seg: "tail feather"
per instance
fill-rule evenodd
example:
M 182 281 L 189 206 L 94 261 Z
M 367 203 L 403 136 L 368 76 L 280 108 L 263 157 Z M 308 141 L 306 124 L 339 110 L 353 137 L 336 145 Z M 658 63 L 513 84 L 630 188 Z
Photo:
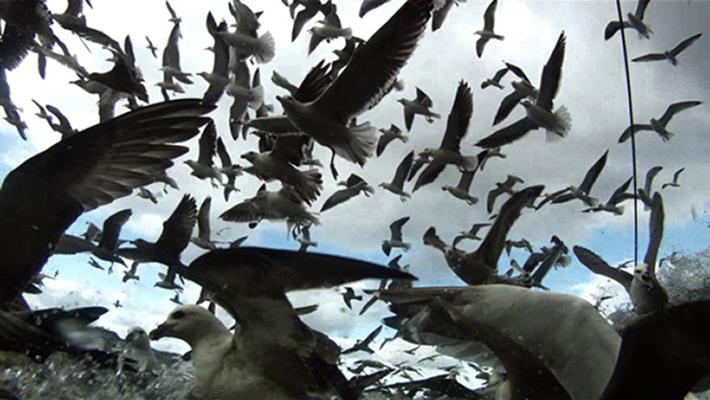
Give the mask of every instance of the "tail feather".
M 258 38 L 259 44 L 259 50 L 255 56 L 258 62 L 262 64 L 270 62 L 274 58 L 275 54 L 275 42 L 271 32 L 267 32 L 262 35 Z
M 664 142 L 668 142 L 675 134 L 666 130 L 665 132 L 659 133 Z
M 295 187 L 301 197 L 309 204 L 316 199 L 320 195 L 320 191 L 322 187 L 322 176 L 320 172 L 314 169 L 304 171 L 298 171 L 297 180 Z
M 565 106 L 561 106 L 556 110 L 555 114 L 556 125 L 551 132 L 549 129 L 547 132 L 547 141 L 555 141 L 563 138 L 568 135 L 571 128 L 571 116 L 567 110 Z
M 360 165 L 363 166 L 368 158 L 372 156 L 375 150 L 377 141 L 377 133 L 375 128 L 371 126 L 369 122 L 349 128 L 351 134 L 349 139 L 348 148 L 344 149 L 335 149 L 336 154 Z

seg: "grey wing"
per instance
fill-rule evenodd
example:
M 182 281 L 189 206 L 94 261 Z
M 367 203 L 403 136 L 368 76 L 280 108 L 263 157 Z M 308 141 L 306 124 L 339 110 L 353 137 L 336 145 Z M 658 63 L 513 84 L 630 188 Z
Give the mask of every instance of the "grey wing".
M 592 187 L 598 178 L 602 171 L 607 161 L 608 149 L 593 165 L 586 173 L 582 182 L 579 189 L 588 194 L 591 192 Z
M 513 64 L 506 62 L 505 63 L 506 67 L 515 75 L 529 83 L 531 83 L 527 76 L 521 68 Z
M 448 117 L 446 130 L 440 146 L 440 148 L 458 152 L 460 149 L 460 142 L 467 133 L 470 121 L 473 111 L 473 99 L 470 87 L 465 81 L 460 81 L 456 93 L 454 102 L 450 113 Z
M 385 133 L 379 137 L 376 150 L 376 154 L 378 157 L 382 154 L 389 143 L 393 140 L 394 140 L 395 136 L 390 134 Z
M 620 269 L 613 268 L 600 257 L 592 251 L 580 246 L 574 246 L 573 250 L 579 261 L 591 271 L 595 273 L 611 279 L 622 285 L 627 291 L 630 290 L 632 279 L 632 275 Z
M 637 57 L 633 59 L 632 58 L 632 62 L 647 62 L 664 60 L 667 58 L 665 54 L 661 53 L 650 53 L 645 55 Z
M 228 152 L 220 136 L 217 139 L 217 153 L 220 159 L 223 168 L 228 168 L 232 166 L 232 162 Z
M 206 197 L 203 201 L 199 209 L 197 218 L 198 230 L 198 237 L 204 240 L 210 240 L 211 233 L 210 232 L 210 219 L 211 201 L 211 197 Z
M 523 137 L 529 131 L 539 127 L 533 121 L 526 117 L 524 117 L 514 123 L 504 128 L 498 130 L 476 143 L 477 146 L 485 148 L 492 148 L 499 147 L 517 140 Z
M 132 215 L 132 210 L 127 209 L 116 212 L 105 220 L 103 225 L 103 229 L 100 242 L 99 242 L 98 246 L 105 249 L 115 251 L 119 244 L 119 238 L 122 227 Z
M 474 171 L 463 171 L 457 186 L 457 188 L 463 191 L 468 192 L 475 174 L 476 170 L 472 170 Z
M 636 132 L 645 130 L 648 131 L 654 130 L 651 126 L 646 124 L 635 124 L 626 128 L 622 133 L 618 140 L 618 143 L 622 143 L 626 141 Z
M 638 0 L 637 7 L 635 11 L 635 15 L 638 19 L 643 20 L 646 9 L 650 1 L 651 0 Z
M 497 0 L 493 0 L 489 5 L 486 10 L 484 14 L 484 29 L 488 31 L 493 31 L 495 22 L 495 12 L 497 5 Z
M 525 94 L 521 92 L 516 90 L 504 97 L 495 115 L 493 125 L 496 125 L 505 119 L 512 111 L 519 101 L 525 98 Z
M 644 191 L 650 196 L 651 196 L 653 192 L 652 187 L 653 181 L 657 175 L 661 171 L 663 167 L 661 166 L 656 166 L 651 168 L 650 168 L 646 174 L 646 176 L 644 186 Z
M 679 54 L 691 45 L 698 39 L 702 36 L 702 32 L 692 36 L 686 39 L 681 42 L 669 52 L 673 53 L 672 54 L 677 56 Z
M 229 73 L 229 46 L 219 34 L 219 32 L 228 30 L 225 22 L 217 25 L 210 11 L 207 17 L 206 23 L 207 29 L 214 41 L 213 47 L 214 57 L 213 67 L 211 73 L 217 75 L 227 78 Z M 216 104 L 219 99 L 222 95 L 224 91 L 225 85 L 217 83 L 211 83 L 203 96 L 204 101 L 208 104 Z
M 564 60 L 566 39 L 564 32 L 562 32 L 559 37 L 557 42 L 544 68 L 542 73 L 539 94 L 536 104 L 546 110 L 551 111 L 553 106 L 553 100 L 557 93 L 560 85 L 562 65 Z
M 392 240 L 398 241 L 402 241 L 402 234 L 401 230 L 403 225 L 407 223 L 409 221 L 410 217 L 404 217 L 402 218 L 397 220 L 390 224 L 390 228 L 391 236 Z
M 400 188 L 404 188 L 404 183 L 407 178 L 412 166 L 414 154 L 412 150 L 401 162 L 398 166 L 396 170 L 395 175 L 393 179 L 392 184 Z
M 651 207 L 649 223 L 649 241 L 646 253 L 644 258 L 644 262 L 655 274 L 656 263 L 659 250 L 663 235 L 665 214 L 664 211 L 663 201 L 660 193 L 656 192 L 653 197 Z
M 477 40 L 476 45 L 476 53 L 479 58 L 482 57 L 482 54 L 484 50 L 485 46 L 490 39 L 486 37 L 481 37 Z
M 263 214 L 261 210 L 252 199 L 248 199 L 232 207 L 220 215 L 221 220 L 236 222 L 252 222 L 260 220 L 262 218 Z
M 217 134 L 214 122 L 210 121 L 205 127 L 199 141 L 199 151 L 198 162 L 203 165 L 212 166 L 214 157 L 216 152 L 216 146 Z
M 702 101 L 686 101 L 682 102 L 675 103 L 670 105 L 664 113 L 659 120 L 664 126 L 668 124 L 673 116 L 677 113 L 682 111 L 702 104 Z
M 436 179 L 446 167 L 446 164 L 438 161 L 432 161 L 422 172 L 417 180 L 413 189 L 413 191 L 417 191 L 421 187 L 430 183 L 434 182 Z
M 354 193 L 351 189 L 341 189 L 332 194 L 324 203 L 320 211 L 323 212 L 331 208 L 335 207 L 335 206 L 344 202 L 357 195 L 357 192 Z
M 161 234 L 156 243 L 156 247 L 161 248 L 169 254 L 178 255 L 186 248 L 190 241 L 193 229 L 197 219 L 197 206 L 194 198 L 185 194 L 178 205 L 171 215 L 163 224 L 163 229 Z

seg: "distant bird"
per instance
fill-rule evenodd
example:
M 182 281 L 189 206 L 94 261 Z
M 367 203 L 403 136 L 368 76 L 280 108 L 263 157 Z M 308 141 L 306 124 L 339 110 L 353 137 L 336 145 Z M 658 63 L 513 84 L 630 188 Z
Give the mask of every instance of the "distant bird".
M 152 192 L 144 187 L 139 187 L 138 189 L 137 196 L 145 199 L 150 201 L 154 204 L 158 204 L 158 195 Z
M 401 161 L 396 170 L 393 178 L 390 183 L 381 183 L 379 186 L 399 196 L 402 203 L 412 196 L 404 190 L 404 183 L 411 169 L 414 156 L 414 152 L 412 151 Z
M 37 115 L 41 118 L 46 120 L 50 128 L 62 135 L 62 140 L 77 133 L 77 130 L 73 128 L 67 117 L 57 108 L 48 104 L 45 109 L 43 106 L 34 100 L 32 100 L 40 111 Z M 57 118 L 58 123 L 54 122 L 53 118 Z M 48 110 L 52 115 L 51 117 L 47 112 Z
M 206 25 L 208 32 L 212 37 L 214 41 L 213 47 L 214 59 L 211 72 L 202 71 L 195 74 L 201 77 L 210 84 L 203 96 L 205 103 L 210 104 L 216 104 L 223 94 L 226 87 L 229 83 L 229 46 L 220 35 L 220 32 L 225 32 L 229 29 L 225 21 L 221 22 L 218 26 L 210 11 L 206 20 Z
M 679 177 L 681 173 L 685 170 L 685 167 L 683 167 L 674 172 L 672 182 L 662 184 L 661 188 L 662 190 L 667 188 L 668 187 L 674 187 L 676 188 L 681 186 L 678 182 Z
M 383 327 L 384 326 L 380 325 L 372 331 L 363 339 L 357 341 L 355 345 L 350 348 L 343 350 L 341 354 L 347 354 L 362 351 L 373 354 L 374 352 L 369 346 L 373 341 L 380 333 Z
M 668 60 L 672 65 L 676 66 L 678 63 L 677 56 L 683 51 L 694 43 L 698 39 L 702 36 L 702 33 L 699 33 L 684 40 L 677 45 L 673 49 L 660 53 L 651 53 L 632 59 L 633 62 L 644 62 L 655 61 Z
M 116 300 L 113 304 L 115 308 L 121 308 L 123 306 L 120 302 L 119 300 Z
M 502 153 L 500 147 L 495 147 L 493 148 L 487 149 L 478 154 L 478 158 L 479 158 L 478 162 L 479 166 L 478 168 L 483 172 L 485 165 L 489 159 L 494 158 L 494 157 L 503 159 L 507 158 L 507 155 Z
M 291 36 L 291 40 L 294 41 L 299 35 L 306 23 L 307 23 L 319 13 L 321 13 L 324 17 L 328 15 L 333 5 L 329 0 L 322 4 L 320 0 L 294 0 L 289 7 L 289 9 L 292 19 L 294 19 Z M 305 7 L 297 13 L 294 12 L 299 5 Z
M 494 32 L 495 18 L 495 12 L 497 5 L 497 0 L 493 0 L 486 9 L 484 15 L 484 28 L 474 33 L 481 36 L 476 43 L 476 52 L 479 58 L 481 58 L 486 44 L 490 39 L 502 40 L 505 38 L 501 35 L 499 35 Z
M 415 2 L 405 2 L 399 10 L 364 44 L 360 45 L 347 66 L 323 94 L 314 101 L 305 104 L 291 97 L 277 97 L 290 121 L 304 133 L 312 137 L 318 143 L 331 149 L 333 153 L 331 160 L 331 171 L 335 178 L 337 174 L 334 164 L 335 154 L 362 166 L 375 150 L 376 139 L 374 129 L 368 123 L 347 127 L 352 119 L 361 113 L 375 106 L 385 94 L 385 90 L 395 82 L 400 71 L 413 52 L 419 39 L 423 33 L 432 8 L 432 0 L 424 0 Z
M 355 295 L 355 293 L 352 287 L 345 287 L 345 292 L 342 293 L 343 300 L 349 309 L 352 309 L 352 305 L 351 303 L 353 300 L 362 301 L 362 295 Z
M 430 110 L 433 105 L 432 101 L 427 94 L 417 87 L 416 90 L 416 98 L 412 100 L 401 98 L 396 101 L 403 105 L 405 124 L 408 133 L 411 129 L 415 115 L 423 115 L 427 122 L 432 123 L 434 119 L 440 119 L 441 115 Z
M 427 148 L 419 153 L 419 158 L 425 158 L 430 161 L 429 165 L 423 170 L 416 182 L 413 191 L 417 190 L 421 187 L 434 181 L 443 171 L 448 164 L 456 165 L 461 171 L 474 171 L 478 164 L 478 156 L 463 156 L 460 151 L 460 144 L 467 132 L 473 112 L 473 99 L 470 87 L 465 81 L 460 81 L 455 96 L 451 111 L 448 117 L 446 129 L 439 148 Z
M 649 124 L 635 124 L 631 127 L 629 127 L 623 132 L 618 141 L 619 143 L 623 143 L 630 138 L 632 134 L 641 131 L 655 131 L 663 140 L 665 142 L 669 141 L 675 134 L 673 132 L 669 132 L 666 127 L 667 125 L 675 114 L 687 109 L 695 107 L 703 103 L 700 101 L 684 101 L 682 102 L 674 103 L 670 105 L 659 119 L 651 119 Z
M 201 116 L 213 109 L 197 99 L 184 99 L 154 104 L 91 127 L 65 140 L 59 142 L 29 159 L 7 175 L 0 191 L 0 252 L 3 256 L 3 266 L 0 270 L 0 308 L 15 298 L 43 266 L 60 236 L 81 214 L 130 194 L 133 189 L 150 183 L 155 175 L 161 174 L 173 164 L 171 160 L 187 152 L 187 147 L 171 144 L 186 141 L 199 133 L 198 129 L 209 120 Z
M 382 134 L 379 138 L 377 144 L 376 151 L 376 155 L 380 157 L 389 143 L 395 139 L 398 139 L 404 143 L 407 143 L 409 139 L 402 131 L 399 127 L 393 124 L 387 129 L 378 129 Z
M 210 122 L 205 127 L 199 139 L 199 152 L 197 160 L 188 160 L 183 162 L 192 170 L 191 175 L 199 179 L 210 179 L 214 188 L 218 186 L 214 181 L 222 182 L 222 174 L 219 169 L 214 166 L 214 159 L 216 154 L 217 140 L 217 133 L 214 122 Z
M 508 175 L 505 181 L 496 183 L 496 188 L 490 191 L 489 192 L 487 198 L 487 210 L 489 214 L 492 213 L 497 197 L 504 193 L 512 195 L 516 192 L 512 189 L 517 183 L 521 184 L 525 182 L 520 178 L 516 176 L 512 175 Z
M 573 249 L 580 262 L 593 272 L 602 275 L 615 281 L 623 286 L 629 294 L 638 314 L 644 314 L 662 309 L 668 304 L 668 295 L 658 281 L 655 274 L 657 257 L 663 234 L 664 217 L 663 202 L 660 194 L 656 193 L 653 198 L 653 202 L 649 224 L 649 241 L 643 262 L 636 265 L 632 274 L 610 266 L 600 257 L 590 250 L 577 245 Z
M 206 197 L 200 206 L 197 217 L 198 233 L 197 237 L 190 238 L 190 241 L 197 246 L 206 250 L 213 250 L 217 248 L 211 238 L 210 219 L 211 201 L 211 197 Z
M 267 191 L 264 184 L 255 196 L 245 200 L 229 209 L 220 215 L 220 218 L 226 221 L 248 223 L 253 228 L 263 219 L 274 221 L 286 220 L 288 226 L 295 225 L 304 225 L 319 224 L 318 218 L 307 210 L 304 205 L 303 199 L 291 188 L 287 186 L 282 187 L 279 191 Z
M 239 2 L 239 9 L 234 11 L 239 17 L 236 32 L 231 32 L 227 30 L 218 32 L 218 34 L 237 54 L 240 60 L 250 57 L 254 57 L 257 62 L 261 64 L 269 63 L 275 57 L 275 42 L 272 34 L 268 31 L 260 35 L 256 35 L 259 23 L 254 13 L 245 5 Z
M 562 204 L 573 200 L 578 199 L 584 203 L 589 207 L 593 207 L 598 203 L 598 199 L 591 196 L 591 191 L 594 184 L 598 178 L 606 164 L 608 153 L 608 149 L 590 168 L 586 173 L 582 181 L 579 186 L 571 185 L 564 189 L 548 195 L 541 203 L 536 206 L 538 209 L 548 202 L 555 204 Z
M 171 279 L 175 274 L 175 269 L 183 265 L 181 261 L 181 254 L 190 242 L 194 226 L 198 218 L 197 206 L 194 198 L 189 195 L 184 195 L 171 215 L 163 224 L 162 232 L 156 242 L 149 242 L 143 239 L 138 239 L 131 241 L 134 247 L 120 248 L 119 255 L 143 263 L 153 262 L 162 264 L 168 267 L 167 278 L 155 285 L 167 289 L 172 289 Z
M 546 129 L 548 141 L 567 136 L 571 127 L 571 117 L 563 105 L 553 112 L 553 100 L 557 93 L 559 88 L 564 57 L 566 38 L 562 31 L 542 73 L 539 94 L 535 102 L 525 99 L 520 102 L 526 109 L 526 116 L 514 123 L 499 130 L 479 141 L 476 145 L 481 147 L 488 148 L 498 147 L 520 139 L 529 131 L 541 128 Z
M 173 78 L 184 84 L 191 84 L 194 82 L 188 77 L 192 74 L 182 71 L 180 63 L 179 40 L 181 38 L 180 23 L 181 19 L 177 17 L 173 9 L 170 7 L 168 2 L 165 2 L 172 16 L 171 20 L 174 24 L 165 47 L 162 54 L 162 65 L 161 70 L 163 73 L 163 90 L 181 91 L 180 85 L 173 81 Z M 163 91 L 164 98 L 167 98 L 167 93 Z
M 124 275 L 122 279 L 122 282 L 127 282 L 130 280 L 136 280 L 136 281 L 140 280 L 140 278 L 137 274 L 137 267 L 139 266 L 139 262 L 135 261 L 133 261 L 132 265 L 128 271 L 124 271 Z
M 465 239 L 476 240 L 482 240 L 482 238 L 477 236 L 477 234 L 481 229 L 492 225 L 492 223 L 474 223 L 468 231 L 464 232 L 460 232 L 460 234 L 454 238 L 453 245 L 455 247 L 461 241 Z
M 334 5 L 330 5 L 330 10 L 323 20 L 309 30 L 311 34 L 311 38 L 309 43 L 308 54 L 311 54 L 323 40 L 329 42 L 334 39 L 339 38 L 349 39 L 352 35 L 352 28 L 342 28 L 340 19 L 337 14 L 337 7 Z
M 626 200 L 634 198 L 634 194 L 626 192 L 630 185 L 632 178 L 629 178 L 614 191 L 606 203 L 599 203 L 589 208 L 583 210 L 582 212 L 597 212 L 604 211 L 609 212 L 615 215 L 622 215 L 624 211 L 624 207 L 619 204 Z
M 300 245 L 298 251 L 303 252 L 307 251 L 308 247 L 318 247 L 318 242 L 311 239 L 310 230 L 310 225 L 304 225 L 300 227 L 299 226 L 298 230 L 300 234 L 295 239 Z M 296 233 L 294 230 L 294 235 Z
M 532 254 L 533 250 L 532 244 L 526 239 L 521 239 L 519 240 L 505 240 L 504 246 L 507 255 L 509 256 L 512 248 L 518 248 L 523 249 L 527 251 Z
M 479 199 L 476 197 L 469 194 L 470 187 L 474 177 L 476 170 L 472 171 L 463 171 L 459 180 L 458 184 L 454 187 L 447 185 L 442 186 L 442 190 L 448 192 L 452 195 L 457 198 L 465 201 L 469 205 L 474 205 L 478 203 Z
M 632 28 L 638 32 L 640 37 L 641 36 L 649 40 L 652 30 L 643 21 L 644 15 L 647 7 L 651 0 L 637 0 L 637 7 L 634 13 L 627 13 L 627 20 L 620 23 L 619 21 L 615 20 L 608 23 L 605 29 L 604 36 L 605 40 L 608 40 L 615 35 L 618 30 L 621 29 Z
M 518 105 L 521 100 L 526 99 L 534 100 L 538 97 L 539 93 L 537 89 L 530 81 L 522 69 L 515 65 L 506 62 L 505 64 L 508 69 L 521 79 L 510 83 L 513 88 L 513 92 L 508 94 L 501 102 L 494 118 L 493 125 L 496 125 L 504 120 L 512 111 L 516 105 Z
M 171 299 L 170 297 L 170 301 L 178 305 L 182 305 L 183 304 L 179 297 L 179 293 L 175 293 L 175 294 Z
M 494 78 L 489 78 L 483 81 L 480 86 L 482 90 L 490 86 L 496 87 L 502 90 L 503 88 L 500 82 L 502 78 L 506 75 L 509 70 L 508 66 L 497 71 L 493 77 Z
M 148 36 L 145 36 L 147 43 L 147 44 L 146 48 L 150 51 L 154 58 L 157 58 L 157 47 L 154 46 L 151 40 Z
M 389 256 L 392 248 L 400 248 L 405 250 L 403 251 L 407 251 L 411 248 L 411 244 L 403 241 L 402 233 L 402 229 L 403 225 L 409 221 L 410 217 L 404 217 L 397 220 L 390 224 L 390 232 L 391 234 L 390 239 L 384 240 L 382 243 L 382 249 L 385 254 Z
M 362 193 L 367 197 L 374 193 L 374 189 L 369 184 L 356 174 L 351 174 L 347 181 L 340 183 L 346 187 L 335 192 L 326 200 L 321 208 L 320 212 L 323 212 L 349 200 L 354 197 Z
M 15 127 L 18 133 L 23 140 L 27 140 L 26 131 L 27 127 L 26 123 L 23 121 L 19 112 L 19 108 L 14 104 L 11 98 L 10 88 L 6 76 L 5 68 L 0 68 L 0 105 L 2 105 L 5 115 L 5 120 Z M 0 64 L 2 61 L 2 49 L 0 49 Z
M 311 394 L 332 393 L 332 387 L 342 398 L 353 399 L 359 397 L 350 391 L 347 382 L 337 367 L 338 353 L 337 346 L 323 334 L 312 330 L 300 320 L 284 293 L 291 291 L 333 286 L 365 279 L 413 279 L 411 275 L 363 261 L 315 253 L 257 248 L 238 248 L 212 251 L 198 258 L 180 272 L 186 277 L 214 294 L 214 299 L 234 317 L 238 317 L 241 322 L 238 334 L 234 335 L 213 315 L 207 310 L 195 305 L 182 305 L 173 310 L 161 324 L 149 334 L 155 340 L 165 337 L 175 337 L 185 341 L 191 346 L 196 379 L 201 395 L 212 398 L 268 398 L 272 399 L 307 398 Z M 234 374 L 234 370 L 249 371 L 249 375 Z M 321 372 L 313 376 L 314 368 Z

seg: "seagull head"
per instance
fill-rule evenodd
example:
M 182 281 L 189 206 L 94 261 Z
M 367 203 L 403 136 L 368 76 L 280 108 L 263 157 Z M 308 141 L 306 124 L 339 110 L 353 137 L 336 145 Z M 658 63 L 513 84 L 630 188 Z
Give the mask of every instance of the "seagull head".
M 280 102 L 282 107 L 286 113 L 297 109 L 300 104 L 298 101 L 291 96 L 276 96 L 276 100 Z
M 452 187 L 448 185 L 445 185 L 441 187 L 442 191 L 449 191 L 453 190 L 453 187 Z
M 223 324 L 207 310 L 199 306 L 190 304 L 177 307 L 168 315 L 167 319 L 156 328 L 150 332 L 150 339 L 157 340 L 166 337 L 172 337 L 184 340 L 192 346 L 202 338 L 208 335 L 210 331 L 229 332 Z
M 253 163 L 254 159 L 255 161 L 258 156 L 260 154 L 254 151 L 250 151 L 246 153 L 245 152 L 242 156 L 241 154 L 241 158 L 245 159 Z
M 129 330 L 127 335 L 124 340 L 125 342 L 138 347 L 145 348 L 150 348 L 150 340 L 148 335 L 145 330 L 139 327 L 134 327 Z
M 527 109 L 533 107 L 534 105 L 531 100 L 525 99 L 520 101 L 520 104 Z

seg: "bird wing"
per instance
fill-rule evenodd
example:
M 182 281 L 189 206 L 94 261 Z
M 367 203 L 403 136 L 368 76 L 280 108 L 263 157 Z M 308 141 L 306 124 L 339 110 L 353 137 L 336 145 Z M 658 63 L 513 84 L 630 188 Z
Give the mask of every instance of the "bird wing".
M 652 272 L 655 275 L 656 262 L 663 235 L 665 214 L 664 211 L 663 201 L 660 193 L 656 192 L 653 197 L 651 205 L 649 224 L 649 241 L 644 259 L 644 262 Z
M 644 131 L 642 130 L 651 131 L 654 129 L 650 125 L 646 124 L 635 124 L 625 129 L 621 135 L 618 140 L 619 143 L 622 143 L 629 139 L 635 132 Z
M 387 146 L 391 141 L 395 139 L 395 136 L 391 134 L 387 133 L 385 133 L 379 137 L 376 150 L 376 155 L 379 157 L 384 151 Z
M 2 36 L 3 40 L 0 43 L 0 62 L 4 69 L 11 70 L 17 67 L 24 60 L 33 44 L 34 32 L 30 30 L 23 29 L 11 24 L 5 24 Z
M 651 0 L 638 0 L 637 7 L 634 14 L 638 19 L 643 20 L 645 12 L 646 9 L 650 1 Z
M 163 224 L 163 229 L 161 234 L 155 245 L 158 248 L 162 249 L 165 253 L 173 255 L 179 255 L 189 244 L 193 229 L 197 219 L 197 206 L 194 198 L 187 194 L 182 197 L 180 202 L 169 218 Z
M 113 214 L 104 221 L 102 234 L 98 247 L 112 251 L 117 249 L 119 242 L 119 237 L 122 227 L 132 215 L 132 209 L 124 209 Z
M 496 125 L 505 119 L 509 115 L 520 100 L 524 99 L 526 95 L 518 90 L 514 90 L 514 91 L 503 98 L 494 118 L 493 125 Z
M 392 185 L 402 188 L 404 187 L 404 183 L 411 169 L 414 156 L 414 152 L 412 150 L 400 163 L 397 168 L 392 182 Z
M 221 164 L 223 168 L 228 168 L 232 166 L 232 162 L 228 152 L 221 137 L 217 137 L 217 153 L 220 159 Z
M 587 172 L 584 177 L 580 185 L 579 189 L 585 193 L 590 194 L 592 187 L 598 178 L 600 174 L 605 166 L 607 159 L 608 149 L 593 165 Z
M 492 80 L 498 82 L 507 74 L 508 70 L 507 66 L 506 68 L 501 69 L 496 72 Z
M 213 166 L 213 161 L 216 151 L 216 146 L 217 134 L 214 122 L 210 121 L 205 127 L 199 141 L 199 148 L 198 163 L 207 166 Z
M 429 246 L 433 247 L 442 251 L 444 251 L 448 247 L 444 241 L 438 236 L 435 227 L 431 227 L 424 232 L 423 238 L 423 244 Z
M 684 40 L 674 47 L 674 48 L 669 52 L 675 56 L 679 55 L 679 54 L 691 45 L 702 36 L 702 32 L 692 36 Z
M 517 140 L 523 137 L 529 131 L 539 127 L 533 121 L 526 117 L 524 117 L 514 123 L 504 128 L 498 130 L 476 143 L 476 146 L 487 148 L 492 148 L 499 147 Z
M 483 37 L 482 35 L 476 42 L 476 53 L 479 58 L 482 57 L 482 54 L 484 50 L 485 46 L 490 39 L 487 37 Z
M 653 181 L 657 175 L 661 171 L 663 167 L 661 166 L 657 166 L 650 168 L 646 174 L 644 186 L 644 190 L 647 195 L 651 196 L 653 192 L 652 187 Z
M 432 17 L 432 31 L 437 31 L 442 26 L 454 4 L 456 3 L 456 0 L 443 0 L 445 1 L 444 5 L 439 8 L 434 10 Z
M 325 201 L 320 211 L 323 212 L 356 196 L 358 192 L 355 192 L 349 188 L 345 188 L 347 189 L 342 189 L 335 192 Z
M 440 146 L 440 148 L 458 152 L 460 151 L 460 142 L 467 133 L 470 121 L 473 111 L 473 99 L 471 90 L 468 84 L 462 80 L 460 81 L 456 92 L 455 99 L 448 117 L 446 130 Z
M 562 65 L 564 60 L 566 39 L 564 32 L 562 32 L 559 37 L 555 46 L 548 60 L 543 69 L 540 86 L 539 95 L 536 102 L 537 105 L 548 111 L 552 111 L 553 104 L 553 100 L 558 91 L 560 83 Z
M 495 13 L 497 5 L 497 0 L 493 0 L 489 5 L 485 11 L 484 16 L 484 29 L 491 32 L 494 30 L 495 20 Z
M 298 36 L 307 22 L 311 19 L 318 13 L 318 9 L 314 7 L 307 7 L 297 13 L 293 23 L 291 38 L 293 42 Z
M 616 189 L 610 197 L 608 203 L 615 205 L 622 201 L 626 199 L 626 191 L 630 185 L 633 178 L 630 178 L 621 185 Z
M 632 275 L 622 270 L 612 267 L 599 256 L 590 250 L 580 246 L 574 246 L 573 250 L 579 261 L 591 271 L 596 274 L 602 275 L 615 281 L 622 285 L 627 291 L 630 290 L 631 284 L 633 278 Z
M 235 222 L 252 222 L 257 221 L 263 216 L 261 209 L 254 203 L 253 198 L 244 201 L 232 207 L 220 215 L 221 220 Z
M 294 98 L 300 102 L 306 103 L 314 100 L 321 96 L 332 82 L 333 80 L 332 74 L 329 73 L 329 65 L 324 65 L 324 60 L 321 60 L 318 64 L 311 69 L 301 82 L 297 90 L 294 95 Z
M 423 91 L 419 88 L 417 86 L 416 91 L 416 100 L 414 100 L 422 106 L 426 108 L 432 107 L 433 103 L 430 97 Z
M 388 2 L 390 0 L 363 0 L 359 11 L 359 15 L 362 19 L 367 13 L 380 6 Z
M 208 241 L 210 240 L 210 223 L 211 197 L 206 197 L 200 206 L 199 211 L 197 216 L 198 232 L 198 236 L 202 239 Z
M 47 103 L 47 110 L 51 113 L 58 119 L 60 128 L 65 131 L 72 131 L 73 129 L 71 124 L 67 117 L 57 108 Z
M 457 186 L 458 189 L 463 191 L 468 192 L 475 174 L 476 170 L 472 170 L 474 171 L 463 171 Z
M 659 120 L 664 126 L 668 124 L 672 117 L 677 113 L 682 111 L 702 104 L 702 101 L 683 101 L 685 102 L 680 102 L 672 104 L 669 106 Z
M 662 53 L 649 53 L 642 56 L 637 57 L 633 59 L 632 58 L 632 62 L 645 62 L 658 61 L 667 59 L 666 55 Z
M 678 179 L 681 174 L 685 169 L 685 167 L 683 167 L 676 171 L 673 176 L 673 183 L 677 183 Z
M 543 190 L 545 186 L 539 185 L 526 188 L 516 193 L 503 204 L 495 221 L 478 248 L 472 256 L 479 259 L 490 268 L 496 269 L 498 264 L 499 259 L 504 247 L 506 237 L 510 229 L 520 215 L 523 208 L 535 200 Z
M 413 164 L 411 168 L 407 177 L 407 181 L 411 181 L 418 172 L 427 162 L 426 158 L 424 158 L 418 157 L 417 159 L 413 161 Z
M 529 79 L 522 69 L 519 67 L 511 63 L 505 62 L 506 67 L 513 73 L 520 78 L 524 80 L 529 83 L 531 83 Z
M 54 254 L 75 254 L 83 252 L 90 252 L 94 250 L 96 246 L 90 241 L 86 239 L 69 234 L 65 234 L 60 237 L 53 250 Z
M 351 118 L 368 109 L 370 105 L 378 102 L 385 94 L 384 90 L 396 80 L 399 72 L 413 52 L 419 39 L 423 33 L 432 8 L 432 0 L 407 1 L 368 41 L 358 47 L 346 68 L 322 95 L 314 102 L 313 107 L 333 115 L 342 123 L 347 123 Z
M 178 17 L 176 13 L 168 1 L 165 2 L 166 6 L 170 14 L 172 19 L 178 19 Z
M 487 198 L 487 212 L 490 214 L 493 210 L 494 205 L 496 200 L 498 196 L 504 192 L 503 190 L 497 187 L 496 188 L 490 191 L 489 192 Z
M 418 190 L 421 187 L 430 183 L 434 182 L 438 176 L 442 173 L 445 168 L 447 164 L 435 160 L 430 163 L 426 167 L 419 176 L 417 180 L 413 189 L 413 192 Z
M 211 73 L 226 78 L 229 76 L 229 45 L 225 42 L 223 38 L 219 33 L 229 30 L 225 21 L 218 25 L 209 11 L 206 21 L 207 30 L 212 37 L 214 41 L 212 48 L 214 53 L 214 60 Z M 223 94 L 226 84 L 211 82 L 208 87 L 203 96 L 205 103 L 210 104 L 216 104 L 219 99 Z
M 391 239 L 394 241 L 402 241 L 402 234 L 401 230 L 403 225 L 409 221 L 410 217 L 404 217 L 397 220 L 390 224 Z
M 168 66 L 176 69 L 181 71 L 180 63 L 180 59 L 179 48 L 178 44 L 181 33 L 180 32 L 180 24 L 174 24 L 169 36 L 168 41 L 162 55 L 162 63 L 164 67 Z M 179 76 L 175 76 L 176 79 L 180 80 Z M 164 76 L 168 75 L 165 71 Z
M 309 43 L 308 52 L 309 56 L 312 53 L 325 38 L 326 37 L 322 36 L 315 31 L 311 31 L 311 35 Z

